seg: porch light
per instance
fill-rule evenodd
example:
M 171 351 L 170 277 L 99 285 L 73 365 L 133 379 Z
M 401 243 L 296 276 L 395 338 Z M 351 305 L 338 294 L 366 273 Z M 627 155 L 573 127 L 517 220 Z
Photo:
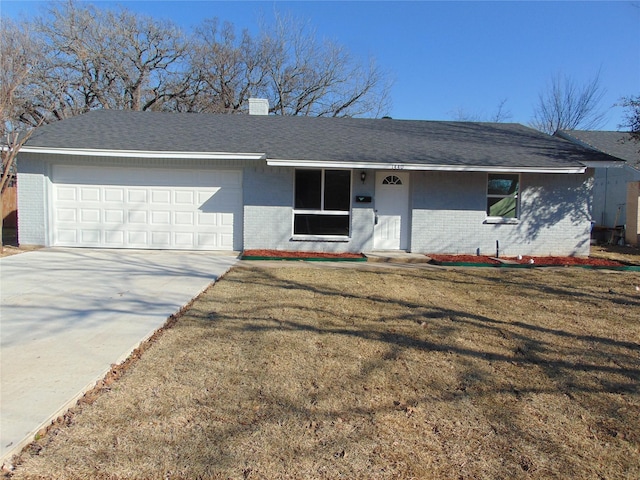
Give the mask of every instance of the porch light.
M 362 171 L 360 175 L 361 180 L 363 184 L 365 183 L 366 179 L 366 172 L 364 171 Z

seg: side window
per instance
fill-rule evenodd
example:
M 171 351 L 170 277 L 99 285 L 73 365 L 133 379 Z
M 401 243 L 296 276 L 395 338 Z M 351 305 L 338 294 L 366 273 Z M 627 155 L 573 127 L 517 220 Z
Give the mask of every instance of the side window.
M 519 184 L 520 176 L 517 174 L 488 174 L 486 212 L 489 217 L 512 218 L 519 218 Z

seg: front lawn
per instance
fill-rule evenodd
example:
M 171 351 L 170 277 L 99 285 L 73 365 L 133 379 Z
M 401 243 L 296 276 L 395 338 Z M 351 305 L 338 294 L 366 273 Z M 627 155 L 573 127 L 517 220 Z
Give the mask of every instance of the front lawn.
M 211 288 L 116 381 L 92 402 L 68 417 L 69 426 L 56 428 L 27 451 L 13 478 L 231 478 L 236 479 L 329 478 L 509 479 L 513 478 L 636 479 L 640 477 L 640 333 L 640 272 L 593 271 L 575 268 L 533 270 L 401 268 L 321 264 L 266 267 L 252 264 L 235 268 Z

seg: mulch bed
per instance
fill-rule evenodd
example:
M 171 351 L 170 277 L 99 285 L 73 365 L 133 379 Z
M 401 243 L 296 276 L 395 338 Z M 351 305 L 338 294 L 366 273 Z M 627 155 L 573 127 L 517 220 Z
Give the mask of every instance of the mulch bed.
M 426 255 L 436 263 L 467 263 L 495 265 L 499 265 L 500 262 L 488 256 L 476 255 L 455 255 L 433 254 Z
M 520 264 L 551 266 L 586 266 L 605 267 L 609 266 L 616 267 L 626 266 L 623 263 L 615 261 L 597 258 L 569 257 L 561 257 L 547 256 L 543 257 L 533 256 L 522 256 L 521 258 L 515 257 L 504 257 L 500 259 Z M 453 255 L 429 254 L 428 256 L 436 263 L 469 263 L 485 265 L 499 265 L 501 262 L 489 256 L 467 255 Z
M 597 266 L 624 266 L 624 264 L 616 261 L 596 258 L 568 257 L 537 257 L 523 256 L 522 259 L 514 258 L 508 258 L 508 260 L 515 261 L 522 264 L 530 264 L 533 259 L 534 264 L 545 265 L 574 265 Z
M 616 261 L 598 258 L 542 256 L 522 256 L 521 258 L 513 257 L 501 257 L 501 260 L 522 265 L 553 266 L 582 266 L 605 267 L 622 267 L 626 264 Z M 244 250 L 242 259 L 302 259 L 310 259 L 361 260 L 366 258 L 363 254 L 355 253 L 304 252 L 262 249 Z M 428 254 L 435 264 L 467 264 L 490 265 L 500 265 L 504 263 L 494 257 L 479 255 L 462 255 Z
M 363 254 L 349 253 L 338 253 L 316 252 L 281 251 L 279 250 L 257 249 L 245 250 L 242 255 L 243 259 L 259 258 L 280 259 L 361 259 L 365 258 Z

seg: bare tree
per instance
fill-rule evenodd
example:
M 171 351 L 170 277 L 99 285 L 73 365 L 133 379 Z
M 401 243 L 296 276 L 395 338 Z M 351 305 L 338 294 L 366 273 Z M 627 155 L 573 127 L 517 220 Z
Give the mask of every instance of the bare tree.
M 115 29 L 113 34 L 107 36 L 107 48 L 111 55 L 103 57 L 119 86 L 118 90 L 122 96 L 118 108 L 141 111 L 160 107 L 163 102 L 183 93 L 188 87 L 184 75 L 187 45 L 183 39 L 183 34 L 176 26 L 169 22 L 160 22 L 150 17 L 135 15 L 125 9 L 117 13 L 106 11 L 102 16 L 104 25 L 108 28 Z
M 263 47 L 245 31 L 238 36 L 233 25 L 225 21 L 221 26 L 218 19 L 207 19 L 195 30 L 195 37 L 190 54 L 191 71 L 191 88 L 192 98 L 185 97 L 181 103 L 191 102 L 186 111 L 193 111 L 219 113 L 234 113 L 246 111 L 249 97 L 257 95 L 265 89 L 266 64 Z M 185 110 L 179 106 L 178 110 Z
M 34 103 L 41 109 L 48 105 L 52 105 L 45 121 L 57 120 L 86 112 L 96 108 L 142 110 L 163 108 L 164 103 L 188 90 L 188 82 L 184 75 L 187 45 L 183 34 L 171 23 L 157 21 L 150 17 L 140 16 L 123 9 L 118 11 L 102 10 L 90 4 L 81 4 L 69 0 L 64 3 L 52 3 L 45 16 L 37 19 L 34 28 L 39 35 L 45 60 L 40 67 L 32 72 L 31 79 Z
M 619 105 L 626 109 L 624 121 L 619 127 L 625 129 L 631 133 L 632 138 L 636 141 L 640 141 L 640 95 L 634 96 L 623 97 L 620 102 Z
M 588 129 L 598 129 L 604 124 L 605 112 L 600 108 L 600 103 L 606 91 L 601 85 L 599 72 L 592 79 L 581 85 L 565 75 L 559 74 L 552 77 L 549 84 L 539 95 L 537 104 L 535 108 L 531 126 L 546 133 L 551 134 L 558 130 Z
M 463 107 L 458 107 L 448 112 L 450 119 L 457 122 L 482 122 L 483 118 L 481 113 L 469 111 Z
M 347 117 L 360 116 L 381 116 L 387 113 L 389 105 L 389 94 L 390 82 L 372 59 L 366 65 L 353 60 L 345 48 L 330 41 L 319 42 L 311 29 L 295 19 L 276 15 L 275 26 L 267 30 L 263 28 L 261 40 L 266 52 L 268 85 L 265 95 L 269 98 L 272 111 L 282 115 L 343 116 Z
M 109 30 L 100 20 L 100 11 L 91 5 L 79 6 L 70 0 L 65 3 L 51 3 L 46 16 L 37 18 L 34 24 L 34 29 L 41 43 L 44 60 L 39 67 L 33 71 L 30 79 L 34 103 L 42 110 L 48 107 L 45 121 L 49 122 L 74 116 L 99 107 L 109 108 L 110 99 L 117 94 L 114 74 L 108 69 L 107 64 L 110 59 L 110 53 L 106 47 Z
M 486 116 L 482 113 L 474 112 L 470 112 L 461 107 L 449 112 L 452 120 L 464 122 L 483 122 L 502 123 L 506 122 L 512 118 L 512 114 L 510 110 L 506 109 L 507 98 L 500 101 L 494 113 L 489 116 Z
M 631 138 L 636 144 L 640 143 L 640 95 L 634 96 L 623 97 L 618 105 L 624 107 L 626 110 L 623 123 L 619 125 L 619 128 L 624 129 L 629 132 Z M 639 149 L 637 153 L 640 153 Z
M 189 108 L 195 111 L 203 111 L 232 113 L 248 111 L 248 98 L 259 96 L 269 99 L 270 112 L 281 115 L 339 116 L 383 116 L 389 109 L 389 81 L 372 60 L 366 66 L 353 60 L 344 48 L 331 42 L 318 42 L 315 37 L 301 22 L 276 16 L 275 25 L 263 26 L 258 37 L 252 37 L 246 30 L 238 36 L 230 23 L 221 24 L 216 20 L 206 20 L 196 31 L 192 60 L 193 78 L 197 79 L 196 100 Z
M 0 30 L 0 197 L 4 194 L 16 173 L 16 162 L 18 151 L 30 136 L 32 131 L 29 126 L 34 118 L 44 118 L 41 114 L 33 108 L 29 98 L 30 94 L 28 87 L 29 77 L 39 58 L 39 46 L 33 41 L 31 33 L 24 25 L 18 25 L 4 18 Z M 4 249 L 2 239 L 4 217 L 3 204 L 0 198 L 0 251 Z
M 32 126 L 81 114 L 93 109 L 166 110 L 189 112 L 247 112 L 249 97 L 269 98 L 272 113 L 284 115 L 345 116 L 381 116 L 387 113 L 389 105 L 389 78 L 371 61 L 365 65 L 353 59 L 344 48 L 331 42 L 318 42 L 313 33 L 298 21 L 277 17 L 275 26 L 264 27 L 260 34 L 253 36 L 246 31 L 236 35 L 233 25 L 212 20 L 205 21 L 189 38 L 170 22 L 160 22 L 124 9 L 108 10 L 74 0 L 50 3 L 44 16 L 39 17 L 33 25 L 40 48 L 40 63 L 29 71 L 26 99 L 22 106 L 23 120 Z
M 513 115 L 512 115 L 511 111 L 506 108 L 507 98 L 505 98 L 500 101 L 495 111 L 489 119 L 490 122 L 498 123 L 502 123 L 506 122 L 511 119 Z

